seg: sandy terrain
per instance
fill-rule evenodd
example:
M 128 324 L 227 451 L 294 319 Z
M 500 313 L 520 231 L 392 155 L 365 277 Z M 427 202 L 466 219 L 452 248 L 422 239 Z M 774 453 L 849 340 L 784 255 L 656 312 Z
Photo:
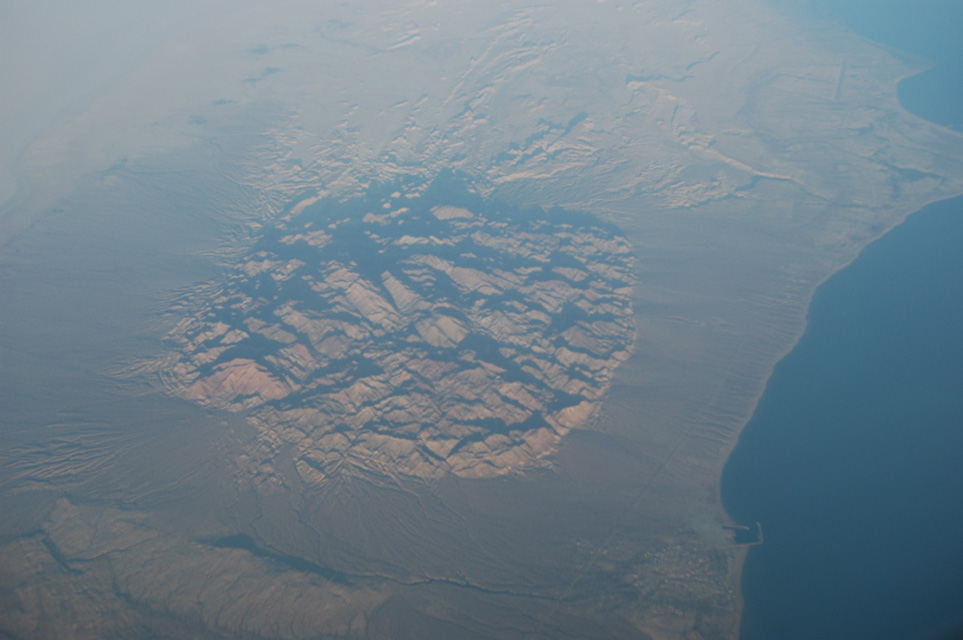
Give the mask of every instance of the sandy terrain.
M 384 3 L 381 11 L 293 2 L 270 8 L 245 8 L 177 30 L 120 80 L 34 141 L 17 167 L 31 186 L 12 213 L 44 230 L 52 208 L 86 184 L 105 191 L 164 179 L 217 206 L 228 243 L 207 248 L 232 266 L 266 225 L 328 197 L 347 198 L 374 181 L 457 168 L 473 177 L 483 192 L 514 204 L 585 210 L 619 226 L 634 250 L 634 349 L 616 370 L 592 428 L 567 434 L 545 468 L 508 480 L 474 480 L 450 475 L 418 482 L 371 476 L 314 484 L 283 464 L 256 482 L 242 472 L 271 458 L 241 455 L 243 437 L 183 454 L 185 460 L 213 459 L 190 493 L 181 480 L 155 480 L 155 490 L 117 488 L 99 503 L 93 488 L 126 467 L 114 444 L 84 458 L 66 437 L 54 448 L 11 447 L 4 498 L 25 516 L 3 538 L 4 609 L 18 612 L 3 629 L 15 636 L 100 637 L 114 628 L 165 628 L 172 634 L 299 638 L 334 633 L 375 636 L 735 638 L 739 616 L 738 576 L 744 549 L 734 545 L 719 498 L 720 473 L 774 366 L 800 337 L 813 290 L 874 240 L 928 202 L 963 193 L 963 138 L 903 112 L 896 99 L 895 83 L 923 66 L 836 28 L 785 16 L 761 1 L 653 0 L 634 3 Z M 290 391 L 250 362 L 234 360 L 188 394 L 198 398 L 267 387 L 262 401 Z M 192 158 L 216 177 L 207 190 L 179 177 L 169 159 Z M 262 595 L 290 590 L 318 595 L 291 610 L 259 604 Z M 284 268 L 263 257 L 241 263 L 248 275 Z M 44 246 L 19 222 L 9 246 Z M 459 329 L 425 325 L 423 339 L 445 342 Z M 191 305 L 173 298 L 164 310 L 190 317 Z M 135 456 L 143 474 L 174 475 Z M 471 219 L 447 209 L 441 217 L 453 222 Z

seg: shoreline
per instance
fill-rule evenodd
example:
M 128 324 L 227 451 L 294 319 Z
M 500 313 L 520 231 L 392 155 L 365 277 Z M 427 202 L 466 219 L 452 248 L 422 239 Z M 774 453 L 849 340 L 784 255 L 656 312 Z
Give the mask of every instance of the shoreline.
M 865 244 L 854 258 L 838 269 L 829 274 L 813 288 L 808 301 L 802 329 L 791 345 L 776 358 L 765 377 L 763 390 L 752 402 L 748 417 L 737 430 L 735 441 L 723 459 L 722 470 L 727 465 L 733 452 L 738 446 L 741 433 L 753 418 L 777 366 L 783 359 L 794 351 L 804 336 L 808 328 L 809 309 L 819 288 L 833 277 L 847 268 L 857 260 L 865 249 L 904 223 L 912 216 L 937 203 L 963 197 L 963 191 L 960 194 L 946 198 L 937 198 L 929 201 L 903 216 L 901 220 L 888 228 L 881 234 Z M 751 545 L 732 545 L 740 549 L 735 553 L 734 564 L 739 568 L 730 575 L 733 581 L 730 585 L 737 594 L 739 609 L 737 619 L 737 628 L 741 628 L 741 620 L 745 604 L 742 589 L 742 573 Z M 724 527 L 742 526 L 732 519 L 724 505 L 721 477 L 720 473 L 718 485 L 719 491 L 719 514 Z
M 605 504 L 603 526 L 612 532 L 587 535 L 579 575 L 617 580 L 638 572 L 690 586 L 679 609 L 641 581 L 635 586 L 641 605 L 617 610 L 659 630 L 653 637 L 678 637 L 677 629 L 694 630 L 693 613 L 706 611 L 717 638 L 732 635 L 722 626 L 735 620 L 737 637 L 743 609 L 741 578 L 748 546 L 727 544 L 720 523 L 731 522 L 722 500 L 722 474 L 745 426 L 752 420 L 777 365 L 796 348 L 808 329 L 809 310 L 818 288 L 861 256 L 863 250 L 930 204 L 953 196 L 938 197 L 921 206 L 927 181 L 896 195 L 868 193 L 894 176 L 888 168 L 866 163 L 870 152 L 911 139 L 914 143 L 884 157 L 899 166 L 941 174 L 944 184 L 963 189 L 958 161 L 934 170 L 932 161 L 953 157 L 929 127 L 918 126 L 890 103 L 889 79 L 906 66 L 862 45 L 846 48 L 846 34 L 819 34 L 796 50 L 820 52 L 814 60 L 782 53 L 741 58 L 723 21 L 711 8 L 702 17 L 718 20 L 723 39 L 710 44 L 724 53 L 700 62 L 691 81 L 657 80 L 627 89 L 624 107 L 658 114 L 646 101 L 658 90 L 664 103 L 685 117 L 679 128 L 650 126 L 650 139 L 636 137 L 645 120 L 605 120 L 607 106 L 584 99 L 592 127 L 561 135 L 559 145 L 578 137 L 569 173 L 541 174 L 537 164 L 516 172 L 492 163 L 489 170 L 509 177 L 501 196 L 526 205 L 525 198 L 591 211 L 623 228 L 636 247 L 639 288 L 632 294 L 638 331 L 633 358 L 620 366 L 599 416 L 585 431 L 613 436 L 588 453 L 570 438 L 574 455 L 559 463 L 558 479 L 530 476 L 523 487 L 569 490 L 571 478 L 587 479 L 592 506 Z M 797 72 L 808 82 L 797 94 L 816 101 L 827 124 L 810 136 L 815 147 L 796 153 L 765 147 L 766 136 L 789 146 L 797 142 L 793 125 L 823 124 L 787 93 L 797 85 L 781 85 L 771 93 L 740 76 L 733 79 L 735 90 L 718 93 L 719 71 L 739 61 L 759 74 Z M 272 167 L 278 180 L 269 202 L 282 201 L 286 190 L 304 202 L 304 186 L 272 152 L 250 155 L 251 166 Z M 843 109 L 873 107 L 876 100 L 893 126 L 865 140 L 857 139 L 855 125 L 838 116 Z M 466 563 L 465 579 L 510 581 L 529 567 L 498 548 L 506 573 L 486 575 L 487 568 L 448 548 L 452 565 Z M 580 165 L 585 144 L 636 163 L 619 173 L 604 163 Z M 276 530 L 263 535 L 290 554 L 323 564 L 323 552 L 288 540 Z M 44 174 L 30 164 L 32 213 L 52 194 L 42 189 Z M 481 500 L 497 494 L 498 485 L 451 482 Z M 571 559 L 561 542 L 541 559 L 555 569 Z M 361 146 L 331 146 L 362 164 L 376 161 Z M 838 57 L 843 56 L 856 75 L 839 91 Z M 601 122 L 633 143 L 614 148 L 611 138 L 598 135 Z M 737 612 L 715 600 L 720 582 L 731 590 Z M 626 551 L 635 566 L 606 560 L 602 551 Z M 622 95 L 622 78 L 614 75 L 603 96 Z M 565 493 L 552 515 L 572 517 Z M 664 171 L 647 173 L 649 156 L 661 156 Z M 530 531 L 549 536 L 558 534 L 539 519 Z M 423 570 L 422 558 L 408 554 L 405 569 Z M 841 177 L 823 161 L 840 152 Z M 789 182 L 750 178 L 769 174 L 793 175 Z M 601 207 L 566 202 L 576 197 L 595 198 Z M 479 534 L 480 545 L 499 540 L 497 531 Z M 475 161 L 438 154 L 437 164 Z M 319 171 L 308 178 L 326 186 L 332 177 Z M 690 578 L 693 562 L 711 584 Z M 532 490 L 531 505 L 559 493 L 538 493 Z M 492 140 L 500 145 L 512 137 L 493 129 Z M 235 527 L 247 526 L 244 514 L 231 514 Z M 830 215 L 818 207 L 846 201 Z M 162 606 L 169 594 L 159 593 L 149 606 Z M 646 564 L 636 558 L 648 552 L 660 559 Z M 306 133 L 325 143 L 321 126 Z M 744 124 L 746 130 L 723 130 L 720 124 Z M 853 187 L 846 182 L 862 174 L 867 183 Z M 261 83 L 281 82 L 287 76 L 279 72 Z M 713 563 L 718 552 L 726 556 L 725 568 Z M 841 95 L 844 104 L 826 101 L 827 94 Z M 797 198 L 801 212 L 783 204 Z M 615 492 L 609 477 L 625 482 Z M 453 512 L 467 504 L 460 493 Z M 264 206 L 264 202 L 244 199 L 237 203 Z M 703 187 L 708 191 L 688 193 L 686 186 Z M 426 119 L 446 115 L 441 106 Z M 371 95 L 352 94 L 362 105 Z M 435 574 L 455 572 L 441 564 Z M 682 187 L 660 181 L 678 178 Z M 391 540 L 408 544 L 403 533 Z M 618 451 L 629 439 L 634 448 Z M 894 205 L 916 200 L 912 208 Z
M 959 212 L 962 205 L 963 207 L 963 195 L 959 195 L 953 197 L 929 202 L 913 214 L 923 213 L 923 220 L 916 220 L 912 214 L 905 219 L 902 223 L 893 227 L 890 231 L 896 230 L 898 226 L 901 229 L 908 222 L 915 222 L 913 235 L 901 233 L 900 238 L 903 239 L 907 238 L 919 242 L 921 235 L 920 230 L 928 228 L 924 225 L 935 224 L 929 221 L 941 220 L 945 221 L 950 218 L 959 218 L 953 215 Z M 760 442 L 766 437 L 759 435 L 771 432 L 773 427 L 779 424 L 773 420 L 773 407 L 778 407 L 782 405 L 778 402 L 774 404 L 770 402 L 766 408 L 766 414 L 765 423 L 754 426 L 753 430 L 752 447 L 748 450 L 752 453 L 751 458 L 755 460 L 759 464 L 760 456 L 765 456 L 768 449 L 764 449 L 760 447 Z M 760 508 L 745 508 L 747 503 L 745 499 L 743 499 L 742 509 L 743 513 L 742 517 L 747 520 L 752 517 L 757 517 L 770 516 L 772 523 L 781 522 L 785 523 L 786 517 L 785 510 L 778 511 L 771 503 L 774 498 L 771 492 L 760 491 L 760 494 L 765 496 L 767 507 L 765 511 Z M 781 385 L 779 389 L 780 395 L 785 402 L 787 387 L 786 380 L 794 379 L 785 375 L 791 370 L 795 372 L 795 378 L 798 383 L 800 368 L 797 363 L 804 361 L 809 363 L 813 362 L 814 342 L 811 341 L 805 345 L 805 358 L 801 351 L 800 359 L 796 361 L 796 366 L 781 372 L 780 379 Z M 836 294 L 831 298 L 836 302 L 836 306 L 826 306 L 825 299 L 821 302 L 817 321 L 819 321 L 820 333 L 825 336 L 828 326 L 826 320 L 819 320 L 832 312 L 841 302 L 844 309 L 846 306 L 846 301 L 838 295 L 841 290 L 839 286 L 833 283 L 833 290 Z M 757 602 L 759 599 L 759 585 L 766 584 L 765 577 L 774 580 L 778 579 L 772 575 L 771 564 L 767 563 L 755 566 L 754 574 L 754 578 L 751 583 L 752 589 L 755 593 Z M 741 619 L 745 612 L 745 597 L 742 591 L 742 575 L 745 564 L 748 558 L 748 548 L 746 548 L 744 553 L 740 554 L 738 558 L 740 567 L 738 572 L 732 577 L 739 582 L 732 583 L 739 586 L 739 590 L 741 606 L 740 611 L 740 628 L 741 626 Z M 751 472 L 757 465 L 747 466 L 746 460 L 750 459 L 743 455 L 740 464 L 740 473 L 738 473 L 738 486 L 745 490 L 747 486 L 752 483 L 752 477 L 746 474 L 747 469 Z M 777 601 L 774 608 L 774 602 L 769 600 L 761 600 L 762 604 L 752 610 L 757 612 L 754 618 L 758 617 L 758 611 L 767 612 L 771 621 L 772 619 L 773 611 L 779 612 L 778 603 Z M 812 556 L 815 561 L 824 557 L 823 551 L 812 545 L 806 547 L 807 551 L 806 555 L 792 556 L 795 558 L 806 558 Z M 793 544 L 799 544 L 798 538 L 803 537 L 809 537 L 804 528 L 800 530 L 799 526 L 806 526 L 801 523 L 795 522 L 792 533 L 794 542 Z M 777 480 L 781 489 L 792 487 L 792 481 L 791 476 L 780 477 L 776 472 Z M 858 267 L 863 282 L 870 281 L 873 271 L 868 271 L 865 264 Z M 844 492 L 849 485 L 848 478 L 838 473 L 835 481 L 840 483 Z M 819 508 L 810 506 L 807 510 L 800 502 L 800 508 L 804 509 L 809 516 L 818 518 Z M 797 429 L 784 432 L 787 434 L 806 432 L 798 429 L 803 423 L 792 422 Z M 837 445 L 840 451 L 846 451 L 850 446 L 847 441 Z M 787 413 L 783 412 L 782 414 L 776 413 L 777 416 L 782 415 L 788 420 L 793 420 L 794 413 Z M 879 254 L 882 249 L 880 247 L 874 257 L 878 269 L 880 265 Z M 851 545 L 859 543 L 850 537 L 848 538 L 849 544 L 845 549 L 856 548 Z M 724 496 L 728 495 L 731 498 L 736 491 L 729 489 L 728 493 L 724 490 L 722 494 Z M 924 317 L 922 313 L 914 310 L 914 312 L 907 314 L 911 316 Z M 759 566 L 766 567 L 771 567 L 769 571 L 764 573 L 760 573 Z M 813 451 L 809 451 L 809 455 L 801 459 L 806 460 L 815 455 Z M 769 466 L 765 466 L 765 470 L 769 473 L 773 473 L 773 469 Z M 750 505 L 759 503 L 759 499 L 754 500 L 750 500 L 748 504 Z M 833 276 L 840 275 L 845 270 L 841 269 L 833 274 Z M 848 276 L 846 282 L 854 282 L 853 276 Z M 908 426 L 912 422 L 906 422 L 907 418 L 901 414 L 903 420 Z M 825 531 L 817 530 L 816 534 L 826 535 Z M 836 550 L 835 556 L 837 559 L 842 548 Z M 837 450 L 837 447 L 830 447 L 825 450 L 832 451 Z M 892 247 L 895 240 L 887 243 L 887 247 Z M 909 395 L 907 402 L 914 402 L 914 399 Z M 927 442 L 927 437 L 922 434 L 919 437 Z M 799 346 L 798 343 L 790 353 L 795 352 Z M 784 539 L 789 539 L 789 534 L 784 532 Z M 888 232 L 878 239 L 889 236 L 891 232 Z M 770 436 L 766 442 L 772 442 L 774 437 Z M 923 255 L 912 252 L 904 255 Z M 901 468 L 901 473 L 907 473 L 906 468 Z M 826 283 L 825 281 L 817 291 L 818 293 Z M 780 454 L 784 456 L 788 455 L 785 450 Z M 859 258 L 864 258 L 864 252 L 861 252 Z M 763 577 L 764 581 L 760 583 L 759 576 Z M 887 282 L 887 280 L 883 279 L 876 282 Z M 895 267 L 890 273 L 898 271 Z M 852 269 L 852 263 L 846 267 Z M 826 487 L 822 487 L 822 491 L 827 491 Z M 942 529 L 938 530 L 945 531 L 945 523 Z M 806 369 L 806 371 L 812 371 L 811 367 Z M 901 396 L 897 393 L 895 397 L 900 398 Z M 767 381 L 767 393 L 768 391 L 769 381 Z M 792 503 L 790 503 L 790 511 L 792 511 Z M 810 585 L 810 589 L 814 589 L 814 585 Z M 958 230 L 958 224 L 953 228 Z M 872 470 L 865 473 L 874 473 Z M 728 522 L 733 522 L 730 517 Z M 922 431 L 923 422 L 920 425 Z M 857 483 L 861 486 L 865 483 Z M 826 280 L 828 281 L 833 277 L 832 276 Z M 860 326 L 858 325 L 846 325 L 849 326 Z M 860 573 L 855 570 L 854 574 Z M 921 309 L 926 309 L 926 307 L 921 307 Z M 920 402 L 917 398 L 915 402 Z M 887 428 L 892 430 L 892 426 Z M 914 435 L 914 440 L 918 436 Z M 749 492 L 754 492 L 751 488 Z M 863 531 L 863 536 L 867 533 Z M 783 556 L 778 556 L 784 560 Z M 957 585 L 952 585 L 955 589 Z M 794 499 L 799 500 L 798 496 Z M 880 276 L 874 274 L 877 278 Z M 768 557 L 772 554 L 766 554 Z M 831 420 L 828 416 L 826 419 Z M 728 517 L 728 510 L 726 514 Z
M 806 303 L 806 312 L 802 319 L 801 329 L 791 344 L 774 361 L 765 376 L 762 390 L 751 403 L 751 408 L 746 419 L 737 430 L 733 444 L 726 454 L 720 472 L 718 485 L 719 491 L 719 514 L 725 527 L 740 526 L 731 517 L 724 504 L 724 498 L 722 490 L 722 472 L 728 464 L 733 452 L 738 447 L 741 434 L 752 420 L 767 390 L 771 379 L 779 363 L 795 350 L 808 330 L 811 307 L 817 292 L 825 283 L 857 261 L 868 247 L 902 225 L 913 216 L 922 212 L 931 205 L 963 197 L 963 190 L 956 194 L 944 197 L 936 197 L 925 200 L 916 208 L 908 209 L 906 213 L 897 216 L 897 220 L 880 233 L 861 246 L 852 259 L 831 272 L 813 286 Z M 906 80 L 935 69 L 940 63 L 931 61 L 926 67 L 913 71 L 908 71 L 896 79 L 894 94 L 904 117 L 908 116 L 919 123 L 940 128 L 957 137 L 962 136 L 963 132 L 946 125 L 929 120 L 906 108 L 900 97 L 899 87 Z M 745 605 L 742 583 L 742 575 L 751 545 L 737 545 L 742 548 L 735 554 L 733 563 L 737 568 L 731 575 L 731 586 L 737 595 L 738 608 L 736 640 L 740 637 L 742 621 Z M 907 53 L 888 44 L 870 40 L 891 50 L 903 54 Z M 912 57 L 920 57 L 916 54 L 909 53 Z

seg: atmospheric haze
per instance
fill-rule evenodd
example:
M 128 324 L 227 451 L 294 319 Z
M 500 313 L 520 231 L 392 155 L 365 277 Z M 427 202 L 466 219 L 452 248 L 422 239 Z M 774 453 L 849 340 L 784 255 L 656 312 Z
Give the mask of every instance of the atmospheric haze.
M 226 2 L 145 4 L 44 2 L 2 6 L 0 288 L 0 634 L 16 638 L 738 638 L 742 607 L 740 577 L 753 523 L 732 522 L 719 501 L 722 470 L 775 365 L 798 341 L 816 287 L 921 206 L 963 193 L 963 136 L 904 112 L 896 98 L 897 81 L 926 69 L 926 62 L 859 37 L 840 24 L 762 0 L 521 1 Z

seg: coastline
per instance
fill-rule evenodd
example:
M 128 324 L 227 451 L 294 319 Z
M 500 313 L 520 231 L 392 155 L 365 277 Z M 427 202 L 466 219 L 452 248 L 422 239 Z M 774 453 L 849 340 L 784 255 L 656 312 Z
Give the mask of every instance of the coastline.
M 851 207 L 838 219 L 815 210 L 799 214 L 784 203 L 803 192 L 807 203 L 832 201 L 837 186 L 828 175 L 806 175 L 805 163 L 832 154 L 834 138 L 854 134 L 827 126 L 816 152 L 801 157 L 798 182 L 754 181 L 751 164 L 762 173 L 795 175 L 792 156 L 767 158 L 744 134 L 718 133 L 712 126 L 734 113 L 694 99 L 684 86 L 673 99 L 681 112 L 698 107 L 720 138 L 707 159 L 697 141 L 682 152 L 665 151 L 690 144 L 689 131 L 669 131 L 667 143 L 644 140 L 654 154 L 665 152 L 668 162 L 691 162 L 694 166 L 723 167 L 722 178 L 750 186 L 737 198 L 692 196 L 693 206 L 667 207 L 666 202 L 690 201 L 684 189 L 637 193 L 629 202 L 614 201 L 618 188 L 601 194 L 585 187 L 597 177 L 618 184 L 625 175 L 585 172 L 585 180 L 538 176 L 527 181 L 514 175 L 507 189 L 521 183 L 516 193 L 545 206 L 546 193 L 557 196 L 563 207 L 594 209 L 592 203 L 566 204 L 562 198 L 580 190 L 611 208 L 608 218 L 630 228 L 638 251 L 637 321 L 640 329 L 637 353 L 619 368 L 609 412 L 588 428 L 617 436 L 607 454 L 624 442 L 634 442 L 647 458 L 636 479 L 645 483 L 625 504 L 604 513 L 615 521 L 611 534 L 585 544 L 597 544 L 578 565 L 577 578 L 594 572 L 620 579 L 637 569 L 606 560 L 604 552 L 681 550 L 655 567 L 672 580 L 696 568 L 713 579 L 722 578 L 742 612 L 741 573 L 748 548 L 728 544 L 724 524 L 732 524 L 721 502 L 721 475 L 741 432 L 754 413 L 778 362 L 794 349 L 806 331 L 809 307 L 820 285 L 853 262 L 864 249 L 925 206 L 885 208 L 900 199 L 887 200 L 878 215 L 866 209 L 866 193 L 853 194 Z M 657 602 L 650 625 L 662 624 L 665 632 L 654 637 L 674 638 L 701 623 L 694 614 L 710 601 L 709 617 L 732 627 L 732 611 L 711 599 L 720 594 L 715 581 L 701 593 L 688 594 L 688 610 L 676 611 L 671 603 Z M 838 72 L 822 73 L 838 61 L 834 53 L 789 69 L 810 73 L 809 97 L 838 92 Z M 750 106 L 757 110 L 745 123 L 769 125 L 782 114 L 805 123 L 810 115 L 768 93 Z M 926 140 L 902 156 L 911 167 L 923 167 Z M 844 149 L 860 161 L 865 151 L 888 141 L 883 134 L 857 149 Z M 321 563 L 309 547 L 294 547 L 289 554 Z M 766 71 L 790 62 L 757 59 L 750 64 Z M 719 550 L 730 560 L 724 569 L 698 563 L 715 559 Z M 739 159 L 741 172 L 732 179 L 726 157 Z M 885 70 L 871 79 L 870 88 L 879 88 L 888 77 Z M 694 95 L 718 88 L 713 83 L 697 84 Z M 596 482 L 596 498 L 607 497 L 605 483 Z M 639 147 L 616 149 L 636 160 Z M 666 80 L 657 90 L 677 91 L 673 80 Z M 254 166 L 273 166 L 277 159 L 269 155 Z M 371 160 L 362 148 L 356 155 L 359 165 Z M 485 583 L 482 571 L 464 577 Z M 626 102 L 646 99 L 643 88 Z M 815 245 L 793 253 L 793 243 Z M 163 593 L 147 605 L 164 605 Z M 875 166 L 870 181 L 886 173 Z M 441 567 L 436 572 L 443 577 L 452 568 Z M 887 223 L 881 227 L 872 226 L 877 217 Z M 286 544 L 280 535 L 268 543 Z M 883 57 L 884 64 L 905 69 Z M 614 456 L 603 464 L 619 465 Z M 765 246 L 752 253 L 757 240 Z M 782 131 L 768 132 L 778 140 Z M 592 133 L 576 130 L 573 137 Z M 231 514 L 238 523 L 246 516 Z
M 739 443 L 740 434 L 753 418 L 767 390 L 770 381 L 778 364 L 795 350 L 808 330 L 808 320 L 813 301 L 818 291 L 825 283 L 857 261 L 867 248 L 902 225 L 912 217 L 934 204 L 963 197 L 963 188 L 957 194 L 945 194 L 922 200 L 918 206 L 908 207 L 879 234 L 867 240 L 848 261 L 826 275 L 811 288 L 806 305 L 806 311 L 801 320 L 797 334 L 790 344 L 774 359 L 765 376 L 763 388 L 752 401 L 747 416 L 737 431 L 736 436 L 724 458 L 719 477 L 719 499 L 720 517 L 726 526 L 744 525 L 733 520 L 723 504 L 722 489 L 722 472 Z M 940 63 L 931 61 L 925 67 L 901 74 L 896 80 L 893 93 L 896 97 L 903 117 L 929 127 L 936 127 L 963 142 L 963 136 L 958 129 L 929 120 L 906 108 L 900 97 L 900 86 L 904 81 L 932 70 Z M 745 606 L 745 601 L 742 586 L 742 574 L 751 545 L 738 545 L 739 551 L 734 554 L 733 564 L 736 569 L 732 572 L 730 585 L 737 594 L 738 607 L 735 639 L 738 640 Z M 884 43 L 893 53 L 902 54 L 902 50 Z M 909 53 L 910 56 L 920 57 L 916 54 Z
M 812 334 L 774 374 L 771 397 L 765 398 L 724 487 L 728 505 L 743 519 L 765 518 L 779 534 L 778 542 L 755 558 L 746 588 L 753 603 L 746 638 L 780 637 L 780 623 L 788 633 L 792 626 L 782 621 L 795 619 L 812 634 L 791 637 L 830 637 L 800 623 L 807 610 L 827 608 L 843 592 L 859 591 L 862 584 L 880 600 L 893 602 L 892 622 L 904 625 L 902 638 L 926 629 L 926 620 L 953 625 L 953 611 L 947 612 L 944 605 L 961 594 L 958 576 L 939 575 L 959 565 L 955 517 L 941 512 L 942 503 L 958 501 L 959 478 L 954 461 L 947 467 L 942 458 L 960 450 L 955 428 L 960 411 L 954 390 L 944 388 L 959 378 L 959 343 L 950 326 L 959 316 L 959 305 L 942 293 L 959 289 L 960 265 L 953 242 L 960 237 L 961 196 L 928 204 L 862 253 L 856 265 L 837 273 L 838 280 L 820 286 L 812 316 Z M 866 595 L 855 609 L 837 617 L 850 630 L 875 618 Z M 892 514 L 903 514 L 897 520 L 927 522 L 925 539 L 899 522 L 889 527 Z M 926 549 L 911 561 L 889 563 L 888 558 L 916 545 Z M 932 612 L 914 597 L 923 579 L 928 586 Z M 836 617 L 816 616 L 812 624 L 835 629 Z M 822 577 L 839 571 L 830 588 Z M 916 584 L 913 591 L 904 590 L 903 583 Z M 942 273 L 950 284 L 939 284 Z
M 847 263 L 829 274 L 813 287 L 807 306 L 807 312 L 802 320 L 800 331 L 791 345 L 776 357 L 769 368 L 762 391 L 756 395 L 751 404 L 751 409 L 747 412 L 747 416 L 738 429 L 736 437 L 726 455 L 720 468 L 719 483 L 719 515 L 724 527 L 746 525 L 733 520 L 723 504 L 722 493 L 722 471 L 738 444 L 739 435 L 752 419 L 766 391 L 769 381 L 779 363 L 796 349 L 808 329 L 808 310 L 819 288 L 829 280 L 855 262 L 860 256 L 863 250 L 901 225 L 907 220 L 930 205 L 963 196 L 963 190 L 958 195 L 926 201 L 918 208 L 912 210 L 878 236 L 866 243 L 860 251 Z M 736 628 L 740 628 L 742 615 L 745 604 L 742 589 L 742 573 L 746 559 L 752 545 L 734 545 L 738 550 L 734 555 L 733 563 L 736 568 L 732 574 L 730 586 L 738 595 L 738 614 Z
M 719 527 L 738 524 L 731 519 L 722 502 L 721 483 L 723 470 L 738 442 L 739 436 L 754 414 L 778 363 L 793 351 L 807 331 L 809 310 L 818 289 L 835 275 L 852 265 L 867 247 L 888 234 L 928 206 L 963 195 L 963 186 L 950 174 L 945 185 L 940 190 L 913 199 L 912 204 L 901 203 L 899 207 L 880 210 L 876 219 L 885 223 L 859 242 L 858 247 L 842 247 L 833 254 L 847 258 L 821 273 L 799 298 L 794 291 L 790 295 L 804 301 L 790 317 L 782 317 L 780 326 L 773 331 L 767 326 L 761 341 L 763 351 L 775 342 L 779 347 L 764 354 L 764 361 L 758 361 L 749 373 L 746 368 L 730 373 L 736 387 L 747 377 L 759 376 L 760 384 L 753 393 L 739 396 L 740 413 L 734 416 L 731 404 L 721 403 L 714 407 L 702 397 L 699 406 L 679 406 L 686 414 L 672 413 L 671 420 L 676 425 L 684 425 L 681 441 L 670 442 L 672 451 L 660 464 L 653 475 L 647 478 L 636 503 L 644 502 L 645 494 L 658 493 L 655 489 L 660 477 L 675 477 L 679 485 L 700 490 L 701 483 L 673 470 L 673 465 L 691 471 L 693 466 L 689 458 L 699 456 L 702 464 L 712 467 L 713 483 L 706 502 L 712 505 Z M 736 595 L 737 607 L 733 637 L 737 639 L 744 603 L 741 586 L 741 576 L 748 549 L 740 546 L 730 550 L 731 558 L 727 587 Z M 720 542 L 711 540 L 713 534 L 704 532 L 694 535 L 679 513 L 674 513 L 664 502 L 650 501 L 655 507 L 652 511 L 680 523 L 679 537 L 693 545 L 711 547 Z M 945 132 L 945 144 L 963 141 L 959 132 L 930 122 L 907 110 L 899 103 L 899 115 L 918 126 Z M 926 71 L 921 68 L 899 74 L 893 83 L 890 94 L 895 99 L 900 81 Z M 667 496 L 685 494 L 680 503 L 691 504 L 693 496 L 690 490 L 667 486 Z M 745 359 L 741 343 L 724 348 L 729 357 Z M 651 298 L 641 291 L 636 307 L 643 311 L 651 308 Z M 708 452 L 693 441 L 711 439 L 716 447 Z M 643 344 L 633 358 L 646 359 L 653 355 Z M 646 249 L 652 247 L 643 241 L 639 250 L 640 262 L 645 263 Z M 625 378 L 633 377 L 632 362 L 623 363 Z M 621 429 L 610 424 L 601 426 L 604 431 L 622 433 Z M 769 310 L 785 310 L 783 300 Z M 638 275 L 643 289 L 646 284 L 645 273 Z M 657 365 L 639 365 L 641 370 Z

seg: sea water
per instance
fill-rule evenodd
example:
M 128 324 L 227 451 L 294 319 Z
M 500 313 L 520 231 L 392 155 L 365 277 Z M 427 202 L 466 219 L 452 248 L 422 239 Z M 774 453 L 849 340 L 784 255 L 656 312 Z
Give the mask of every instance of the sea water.
M 871 246 L 852 264 L 826 282 L 815 294 L 803 340 L 776 368 L 758 408 L 727 465 L 723 481 L 723 499 L 736 522 L 762 522 L 765 543 L 750 550 L 742 577 L 745 601 L 742 639 L 963 638 L 963 331 L 963 197 L 930 205 Z M 963 3 L 934 0 L 907 2 L 852 0 L 824 3 L 863 35 L 935 60 L 935 69 L 901 83 L 899 94 L 904 107 L 941 124 L 963 130 L 961 75 Z

